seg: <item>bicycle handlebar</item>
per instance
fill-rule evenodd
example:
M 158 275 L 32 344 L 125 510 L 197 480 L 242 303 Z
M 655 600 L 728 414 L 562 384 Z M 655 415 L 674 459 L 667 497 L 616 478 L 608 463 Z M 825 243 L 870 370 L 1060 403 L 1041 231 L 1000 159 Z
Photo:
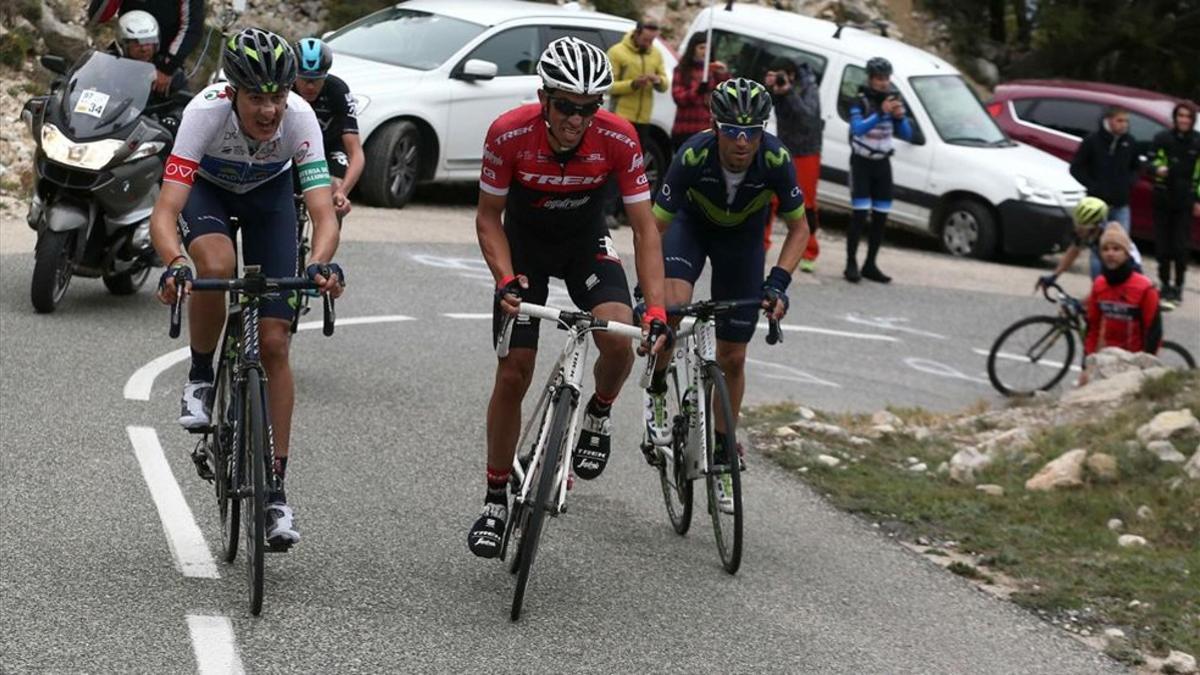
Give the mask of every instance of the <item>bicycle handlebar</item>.
M 319 290 L 320 286 L 310 279 L 302 277 L 272 278 L 254 275 L 249 275 L 245 277 L 232 279 L 218 279 L 214 278 L 196 279 L 190 282 L 191 291 L 226 291 L 251 296 L 263 296 L 281 291 L 304 290 Z M 171 306 L 169 334 L 172 339 L 177 338 L 181 332 L 182 314 L 182 306 L 185 294 L 182 289 L 177 289 L 176 299 Z M 323 307 L 323 335 L 333 336 L 336 321 L 335 300 L 331 295 L 325 293 Z
M 706 319 L 744 307 L 759 307 L 763 303 L 761 299 L 748 298 L 739 300 L 705 300 L 668 308 L 667 312 L 668 316 L 683 317 L 694 317 Z M 768 314 L 768 334 L 766 338 L 767 345 L 775 345 L 782 341 L 782 333 L 779 321 Z

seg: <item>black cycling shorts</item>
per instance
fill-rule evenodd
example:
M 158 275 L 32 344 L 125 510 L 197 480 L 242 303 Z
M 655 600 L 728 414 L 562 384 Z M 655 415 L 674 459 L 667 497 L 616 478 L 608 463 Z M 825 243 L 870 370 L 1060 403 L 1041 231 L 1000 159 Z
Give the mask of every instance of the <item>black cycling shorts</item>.
M 194 182 L 179 220 L 178 226 L 186 248 L 199 237 L 210 234 L 220 234 L 234 241 L 235 232 L 230 223 L 230 217 L 237 217 L 242 234 L 242 259 L 244 265 L 260 265 L 265 276 L 274 278 L 291 277 L 297 275 L 297 218 L 293 199 L 291 174 L 286 171 L 244 194 L 237 194 L 216 186 L 201 177 Z M 289 304 L 290 294 L 283 294 L 278 298 L 267 301 L 261 307 L 260 316 L 291 320 L 296 311 Z
M 706 225 L 703 219 L 692 215 L 686 207 L 676 214 L 663 238 L 666 278 L 682 280 L 694 285 L 701 275 L 707 258 L 712 261 L 711 300 L 739 300 L 761 297 L 765 252 L 762 230 L 758 227 L 718 228 Z M 751 340 L 757 324 L 758 308 L 750 305 L 722 315 L 717 319 L 715 329 L 718 340 L 744 344 Z M 758 223 L 761 219 L 751 217 L 750 222 Z
M 548 241 L 526 228 L 506 224 L 505 231 L 511 252 L 514 274 L 528 276 L 530 287 L 522 292 L 522 300 L 545 306 L 548 297 L 550 276 L 564 280 L 571 300 L 580 310 L 588 311 L 605 302 L 617 302 L 631 307 L 630 293 L 624 270 L 607 228 L 600 225 L 579 236 L 559 241 Z M 509 347 L 537 349 L 540 320 L 519 316 L 511 331 Z M 503 316 L 498 297 L 493 306 L 493 346 L 498 338 Z
M 890 212 L 893 200 L 893 181 L 890 158 L 872 159 L 851 153 L 850 164 L 850 181 L 852 204 L 853 210 L 873 210 L 883 212 Z

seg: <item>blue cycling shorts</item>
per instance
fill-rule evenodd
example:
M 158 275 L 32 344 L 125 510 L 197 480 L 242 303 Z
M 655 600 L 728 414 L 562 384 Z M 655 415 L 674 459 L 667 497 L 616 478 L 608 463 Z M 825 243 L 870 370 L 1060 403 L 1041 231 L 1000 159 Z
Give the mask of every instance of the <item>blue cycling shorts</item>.
M 296 276 L 298 251 L 297 226 L 291 172 L 285 172 L 244 194 L 235 194 L 214 185 L 200 176 L 193 185 L 180 218 L 179 227 L 185 248 L 202 235 L 219 234 L 236 243 L 229 218 L 237 217 L 242 236 L 242 265 L 260 265 L 265 276 L 275 278 Z M 264 302 L 260 310 L 260 316 L 291 320 L 295 312 L 288 301 L 291 294 L 283 294 L 278 298 Z
M 663 238 L 666 278 L 686 281 L 694 286 L 703 271 L 706 258 L 712 262 L 711 300 L 736 300 L 761 298 L 765 257 L 763 233 L 761 227 L 748 226 L 729 228 L 717 228 L 706 224 L 702 218 L 691 215 L 686 207 L 676 214 Z M 757 324 L 758 308 L 751 305 L 723 315 L 716 321 L 716 337 L 720 340 L 744 344 L 751 340 Z

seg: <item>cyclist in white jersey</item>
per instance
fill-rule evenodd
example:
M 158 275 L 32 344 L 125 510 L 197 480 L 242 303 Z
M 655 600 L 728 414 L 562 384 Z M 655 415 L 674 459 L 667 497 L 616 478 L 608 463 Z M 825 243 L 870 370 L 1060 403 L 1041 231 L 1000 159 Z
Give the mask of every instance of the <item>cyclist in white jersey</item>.
M 185 108 L 176 141 L 165 168 L 163 186 L 151 217 L 151 236 L 158 255 L 169 264 L 160 281 L 158 298 L 165 303 L 174 302 L 178 283 L 192 279 L 189 257 L 201 278 L 232 278 L 237 270 L 230 216 L 239 218 L 243 263 L 259 265 L 267 277 L 293 277 L 297 272 L 296 219 L 291 171 L 293 164 L 298 168 L 304 199 L 313 223 L 313 247 L 306 273 L 334 297 L 340 296 L 345 276 L 333 261 L 339 238 L 319 124 L 309 104 L 290 91 L 297 72 L 295 56 L 289 44 L 278 35 L 250 27 L 229 38 L 222 49 L 222 65 L 229 81 L 204 88 Z M 268 497 L 268 539 L 275 543 L 294 544 L 300 537 L 283 489 L 288 457 L 294 389 L 288 358 L 290 321 L 293 311 L 285 297 L 265 303 L 261 310 L 260 351 L 267 375 L 277 481 Z M 223 292 L 197 292 L 189 305 L 191 368 L 182 398 L 180 424 L 192 431 L 210 426 L 214 378 L 213 357 L 224 324 L 226 304 Z

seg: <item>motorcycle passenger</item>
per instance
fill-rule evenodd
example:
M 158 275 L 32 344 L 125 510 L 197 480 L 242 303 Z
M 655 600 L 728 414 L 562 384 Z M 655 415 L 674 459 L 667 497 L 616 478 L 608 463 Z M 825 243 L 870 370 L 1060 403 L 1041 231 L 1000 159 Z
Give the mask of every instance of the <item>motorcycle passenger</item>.
M 150 13 L 138 9 L 122 15 L 118 22 L 117 39 L 105 50 L 118 57 L 128 58 L 152 64 L 159 47 L 159 29 L 157 21 Z M 182 113 L 181 107 L 171 101 L 175 93 L 186 88 L 187 80 L 182 70 L 176 70 L 170 77 L 167 92 L 161 93 L 152 89 L 148 103 L 148 111 L 156 117 L 161 124 L 174 134 L 176 130 Z

